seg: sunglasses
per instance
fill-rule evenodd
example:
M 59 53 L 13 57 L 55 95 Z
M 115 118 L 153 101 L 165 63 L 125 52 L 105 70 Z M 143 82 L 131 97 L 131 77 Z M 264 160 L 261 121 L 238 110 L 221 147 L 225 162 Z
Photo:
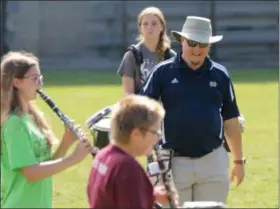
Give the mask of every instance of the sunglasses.
M 202 43 L 191 40 L 186 39 L 186 40 L 188 44 L 188 46 L 189 46 L 193 48 L 197 46 L 198 44 L 200 48 L 206 48 L 208 45 L 208 43 Z

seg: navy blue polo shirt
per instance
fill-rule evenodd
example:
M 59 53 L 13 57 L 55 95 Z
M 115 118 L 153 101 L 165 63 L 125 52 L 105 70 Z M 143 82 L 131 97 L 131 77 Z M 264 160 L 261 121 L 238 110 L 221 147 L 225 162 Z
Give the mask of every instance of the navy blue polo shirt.
M 181 57 L 181 53 L 178 53 L 175 57 L 161 63 L 156 66 L 146 83 L 141 90 L 139 94 L 148 96 L 161 101 L 165 109 L 166 113 L 164 120 L 164 128 L 165 140 L 162 147 L 172 149 L 184 156 L 193 158 L 202 157 L 222 145 L 224 132 L 223 127 L 223 121 L 229 119 L 239 116 L 239 112 L 232 83 L 226 68 L 207 57 L 203 65 L 198 70 L 192 70 Z

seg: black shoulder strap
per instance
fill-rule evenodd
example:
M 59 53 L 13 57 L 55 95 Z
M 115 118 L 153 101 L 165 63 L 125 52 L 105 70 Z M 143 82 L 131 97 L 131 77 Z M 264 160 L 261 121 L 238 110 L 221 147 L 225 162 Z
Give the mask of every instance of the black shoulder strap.
M 133 54 L 135 58 L 137 65 L 140 66 L 143 62 L 143 56 L 140 50 L 137 49 L 135 45 L 134 46 L 133 44 L 129 46 L 127 50 L 130 51 L 128 50 L 132 51 Z
M 164 56 L 164 60 L 170 59 L 172 56 L 172 54 L 170 48 L 167 48 L 165 51 Z
M 130 51 L 128 50 L 132 51 L 133 54 L 136 60 L 138 66 L 140 66 L 143 62 L 143 56 L 140 50 L 137 49 L 135 45 L 134 46 L 133 44 L 129 46 L 127 50 Z M 169 58 L 173 57 L 173 55 L 170 49 L 171 48 L 167 48 L 165 52 L 164 53 L 164 60 L 171 59 Z
M 140 67 L 143 62 L 143 56 L 140 50 L 136 48 L 136 46 L 132 44 L 132 45 L 129 46 L 127 50 L 127 51 L 131 51 L 133 54 L 135 58 L 137 67 L 136 69 L 139 73 L 140 74 L 141 74 L 140 69 Z M 138 91 L 142 88 L 136 89 L 135 87 L 135 92 L 137 95 Z

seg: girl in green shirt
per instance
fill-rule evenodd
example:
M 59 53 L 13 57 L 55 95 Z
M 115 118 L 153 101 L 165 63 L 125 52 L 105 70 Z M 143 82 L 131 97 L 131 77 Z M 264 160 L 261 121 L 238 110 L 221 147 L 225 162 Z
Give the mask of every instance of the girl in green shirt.
M 37 90 L 42 86 L 42 76 L 40 72 L 38 59 L 34 55 L 23 52 L 10 52 L 2 58 L 1 65 L 1 208 L 52 208 L 52 175 L 56 174 L 80 162 L 90 153 L 91 147 L 87 136 L 84 134 L 84 139 L 79 142 L 71 155 L 65 156 L 68 150 L 77 140 L 73 133 L 66 128 L 60 144 L 54 154 L 52 155 L 51 149 L 56 140 L 43 115 L 35 105 L 34 101 L 37 95 Z

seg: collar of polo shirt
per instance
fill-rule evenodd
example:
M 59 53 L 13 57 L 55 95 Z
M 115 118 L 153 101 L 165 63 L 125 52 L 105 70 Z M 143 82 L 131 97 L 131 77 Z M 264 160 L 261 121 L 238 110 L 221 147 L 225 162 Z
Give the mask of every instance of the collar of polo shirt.
M 180 69 L 181 69 L 193 75 L 201 75 L 202 73 L 210 70 L 212 66 L 212 64 L 211 60 L 207 56 L 204 61 L 204 62 L 201 67 L 195 70 L 194 70 L 188 66 L 188 64 L 182 59 L 181 54 L 182 56 L 182 51 L 180 51 L 177 56 L 177 64 L 179 64 Z

